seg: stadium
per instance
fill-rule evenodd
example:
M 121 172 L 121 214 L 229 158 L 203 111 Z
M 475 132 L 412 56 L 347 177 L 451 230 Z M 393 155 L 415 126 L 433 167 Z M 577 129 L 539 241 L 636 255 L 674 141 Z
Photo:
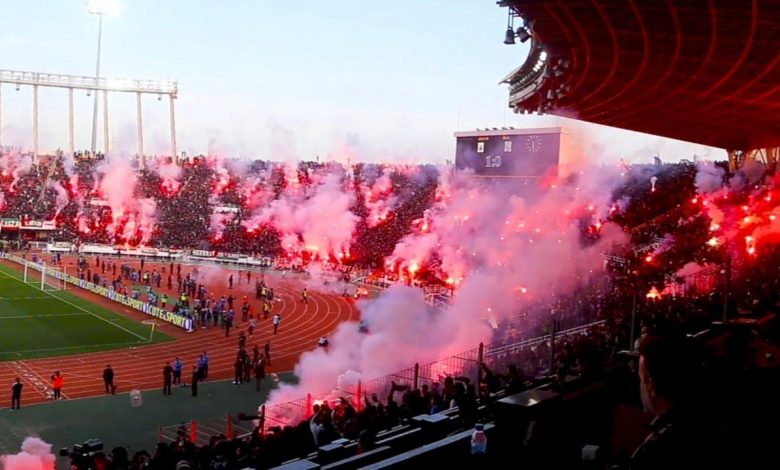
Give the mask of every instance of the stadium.
M 780 117 L 777 106 L 780 11 L 768 0 L 741 2 L 503 0 L 489 7 L 506 15 L 505 47 L 527 47 L 527 56 L 504 78 L 509 112 L 564 117 L 564 124 L 450 129 L 451 154 L 446 164 L 362 160 L 353 155 L 343 158 L 258 159 L 210 151 L 189 155 L 180 150 L 175 103 L 188 97 L 177 80 L 110 79 L 100 75 L 100 34 L 95 76 L 1 69 L 0 74 L 0 419 L 0 469 L 287 469 L 420 468 L 435 465 L 554 469 L 761 468 L 774 459 L 780 385 L 777 311 L 780 304 Z M 595 162 L 570 122 L 635 131 L 726 150 L 722 162 L 682 154 L 678 162 Z M 49 92 L 68 96 L 67 139 L 56 152 L 43 151 L 39 96 Z M 5 93 L 12 88 L 32 91 L 31 146 L 18 146 L 6 133 Z M 134 152 L 120 152 L 111 137 L 109 103 L 132 95 Z M 88 94 L 92 115 L 89 148 L 79 150 L 74 94 Z M 156 98 L 166 110 L 163 130 L 144 124 L 144 98 Z M 111 2 L 87 2 L 102 28 Z M 99 139 L 99 103 L 102 108 L 103 143 Z

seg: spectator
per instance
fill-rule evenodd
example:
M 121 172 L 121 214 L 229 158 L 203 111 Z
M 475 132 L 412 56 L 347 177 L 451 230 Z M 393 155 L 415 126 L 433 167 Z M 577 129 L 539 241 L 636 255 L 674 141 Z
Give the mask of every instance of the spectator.
M 23 385 L 18 377 L 15 380 L 15 381 L 11 387 L 12 391 L 11 410 L 20 410 L 21 396 Z
M 696 386 L 701 366 L 696 358 L 689 340 L 680 334 L 655 337 L 646 337 L 640 347 L 639 371 L 641 398 L 646 411 L 654 416 L 650 429 L 650 434 L 634 453 L 631 460 L 631 470 L 664 468 L 685 469 L 696 468 L 719 469 L 731 469 L 736 468 L 731 446 L 711 420 L 696 404 L 697 391 Z
M 103 372 L 103 378 L 105 389 L 106 394 L 115 394 L 114 373 L 113 368 L 112 370 L 111 365 L 107 365 Z

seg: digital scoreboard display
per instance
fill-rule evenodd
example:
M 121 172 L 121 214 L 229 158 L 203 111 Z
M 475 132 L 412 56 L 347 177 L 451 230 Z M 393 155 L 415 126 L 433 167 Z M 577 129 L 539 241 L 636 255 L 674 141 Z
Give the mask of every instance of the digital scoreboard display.
M 561 132 L 532 132 L 513 130 L 503 131 L 484 131 L 456 133 L 456 169 L 461 170 L 471 169 L 478 176 L 513 177 L 538 177 L 556 170 L 559 163 L 561 147 Z

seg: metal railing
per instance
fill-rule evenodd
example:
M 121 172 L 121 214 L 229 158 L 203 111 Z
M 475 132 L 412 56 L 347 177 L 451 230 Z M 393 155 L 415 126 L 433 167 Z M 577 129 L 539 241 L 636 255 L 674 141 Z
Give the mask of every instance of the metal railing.
M 223 434 L 222 429 L 234 430 L 234 437 L 245 437 L 258 425 L 264 433 L 273 427 L 295 426 L 308 419 L 313 415 L 313 406 L 319 402 L 346 398 L 359 411 L 364 407 L 364 397 L 375 395 L 381 400 L 386 399 L 392 391 L 408 388 L 416 389 L 425 385 L 432 386 L 434 382 L 443 383 L 446 377 L 465 377 L 472 383 L 479 385 L 479 368 L 483 364 L 492 369 L 505 366 L 525 352 L 533 351 L 537 347 L 550 341 L 552 335 L 544 335 L 509 344 L 483 345 L 439 360 L 412 366 L 380 377 L 364 379 L 341 385 L 330 392 L 323 393 L 316 397 L 311 394 L 291 401 L 263 406 L 259 414 L 262 418 L 253 422 L 251 426 L 245 421 L 236 421 L 230 417 L 207 421 L 184 423 L 159 428 L 159 438 L 170 441 L 178 439 L 178 435 L 185 428 L 188 438 L 197 440 L 196 444 L 206 443 L 211 435 Z M 587 334 L 591 329 L 602 326 L 605 322 L 600 321 L 554 333 L 554 344 L 560 344 L 564 338 Z

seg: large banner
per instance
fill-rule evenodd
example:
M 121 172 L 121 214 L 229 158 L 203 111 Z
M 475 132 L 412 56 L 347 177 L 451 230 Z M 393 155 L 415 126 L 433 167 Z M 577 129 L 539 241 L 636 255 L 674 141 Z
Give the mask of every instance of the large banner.
M 49 221 L 22 219 L 21 224 L 21 229 L 26 230 L 56 230 L 56 224 L 53 220 Z
M 161 308 L 153 306 L 149 304 L 122 294 L 119 294 L 115 291 L 75 277 L 50 267 L 45 267 L 45 271 L 46 275 L 50 276 L 107 298 L 111 300 L 138 310 L 148 315 L 189 331 L 193 328 L 192 320 Z M 3 254 L 4 258 L 39 271 L 44 270 L 44 265 L 33 263 L 11 254 Z
M 21 223 L 19 219 L 17 218 L 0 218 L 0 226 L 4 229 L 17 229 L 20 227 Z
M 217 256 L 215 251 L 200 250 L 192 250 L 191 255 L 195 257 L 209 258 Z
M 47 251 L 52 252 L 68 252 L 75 251 L 76 247 L 72 244 L 68 242 L 56 242 L 52 243 L 48 243 L 46 249 Z

